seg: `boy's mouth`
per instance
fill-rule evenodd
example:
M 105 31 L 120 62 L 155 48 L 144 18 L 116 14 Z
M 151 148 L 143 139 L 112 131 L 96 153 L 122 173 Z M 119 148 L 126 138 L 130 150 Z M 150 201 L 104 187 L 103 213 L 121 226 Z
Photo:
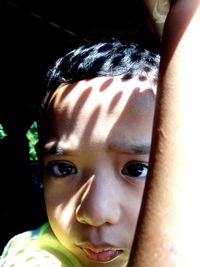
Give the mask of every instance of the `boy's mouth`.
M 90 260 L 102 262 L 107 262 L 112 260 L 117 257 L 121 254 L 124 252 L 122 251 L 124 250 L 115 248 L 107 247 L 102 248 L 86 247 L 81 247 L 82 250 L 85 254 Z

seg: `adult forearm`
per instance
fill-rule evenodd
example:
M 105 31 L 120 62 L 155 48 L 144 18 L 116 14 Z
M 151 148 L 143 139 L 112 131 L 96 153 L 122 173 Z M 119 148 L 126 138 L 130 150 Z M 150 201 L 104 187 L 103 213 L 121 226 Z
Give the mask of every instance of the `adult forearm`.
M 200 183 L 198 167 L 199 166 L 200 136 L 199 118 L 200 116 L 200 94 L 199 81 L 200 73 L 199 69 L 200 55 L 200 33 L 199 29 L 200 21 L 200 9 L 199 11 L 200 0 L 179 0 L 174 2 L 173 6 L 168 16 L 164 29 L 160 78 L 158 89 L 157 103 L 155 115 L 154 131 L 150 161 L 150 166 L 146 185 L 141 213 L 130 259 L 128 267 L 170 267 L 174 266 L 179 267 L 183 267 L 200 266 L 199 244 L 200 232 L 200 213 L 199 209 L 200 201 Z

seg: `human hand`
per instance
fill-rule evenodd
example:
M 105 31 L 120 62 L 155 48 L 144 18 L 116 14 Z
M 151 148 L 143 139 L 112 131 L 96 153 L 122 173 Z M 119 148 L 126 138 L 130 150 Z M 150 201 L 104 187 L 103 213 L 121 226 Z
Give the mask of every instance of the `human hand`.
M 146 0 L 144 1 L 146 6 L 151 20 L 154 28 L 158 35 L 160 39 L 162 38 L 162 34 L 165 21 L 170 8 L 170 0 Z

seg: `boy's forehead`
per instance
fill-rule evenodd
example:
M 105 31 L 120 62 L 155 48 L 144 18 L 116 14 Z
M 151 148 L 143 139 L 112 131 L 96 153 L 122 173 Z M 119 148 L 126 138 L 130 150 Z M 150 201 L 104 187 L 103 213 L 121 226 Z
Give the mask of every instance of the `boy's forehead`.
M 51 99 L 54 103 L 54 107 L 59 107 L 59 109 L 67 105 L 70 109 L 70 106 L 78 103 L 80 104 L 88 102 L 92 105 L 96 103 L 106 106 L 107 104 L 112 106 L 116 105 L 131 98 L 136 98 L 137 95 L 143 95 L 147 94 L 156 95 L 156 86 L 151 83 L 148 79 L 142 80 L 137 77 L 134 77 L 123 81 L 123 76 L 115 76 L 113 77 L 99 77 L 93 78 L 89 80 L 84 80 L 70 84 L 62 83 L 56 90 Z
M 153 88 L 150 88 L 150 83 L 146 82 L 142 83 L 135 78 L 124 82 L 118 77 L 115 78 L 103 77 L 83 81 L 72 84 L 61 84 L 52 97 L 49 108 L 50 114 L 51 130 L 49 134 L 51 140 L 64 140 L 71 144 L 73 143 L 73 147 L 85 146 L 89 143 L 100 144 L 110 143 L 111 142 L 117 144 L 121 141 L 125 140 L 129 143 L 137 144 L 138 143 L 150 143 L 154 109 L 155 103 L 155 96 Z

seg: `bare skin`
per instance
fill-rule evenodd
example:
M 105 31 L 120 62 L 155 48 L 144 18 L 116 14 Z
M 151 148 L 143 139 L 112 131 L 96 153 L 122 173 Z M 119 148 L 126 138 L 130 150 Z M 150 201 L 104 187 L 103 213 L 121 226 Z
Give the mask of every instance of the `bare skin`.
M 174 2 L 166 21 L 163 36 L 163 45 L 160 78 L 158 89 L 157 104 L 155 118 L 153 141 L 150 159 L 150 164 L 144 196 L 144 201 L 130 260 L 128 267 L 183 267 L 200 266 L 199 248 L 200 226 L 200 214 L 199 210 L 200 196 L 199 192 L 200 184 L 198 170 L 199 162 L 200 140 L 200 129 L 198 124 L 200 111 L 199 99 L 200 99 L 199 83 L 200 41 L 199 35 L 200 15 L 200 0 L 180 0 Z

